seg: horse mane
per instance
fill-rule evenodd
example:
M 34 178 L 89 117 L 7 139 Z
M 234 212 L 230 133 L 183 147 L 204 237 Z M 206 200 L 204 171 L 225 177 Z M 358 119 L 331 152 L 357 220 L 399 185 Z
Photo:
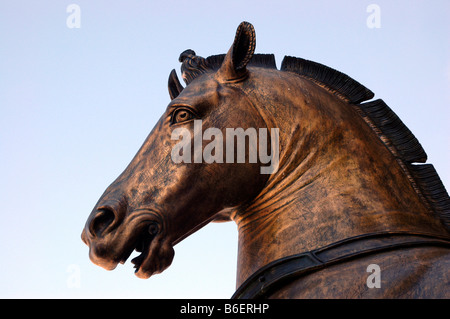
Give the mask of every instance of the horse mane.
M 375 133 L 389 150 L 400 165 L 415 190 L 430 211 L 436 215 L 450 231 L 450 198 L 441 180 L 432 164 L 417 164 L 426 162 L 427 155 L 418 140 L 388 105 L 381 99 L 367 101 L 374 97 L 374 93 L 355 80 L 343 73 L 316 62 L 289 56 L 285 56 L 282 62 L 280 71 L 294 73 L 304 78 L 309 79 L 350 104 Z M 208 72 L 217 71 L 225 58 L 225 54 L 211 56 L 206 59 L 196 56 L 194 51 L 186 50 L 180 55 L 183 77 L 187 85 L 200 75 Z M 273 54 L 254 54 L 248 65 L 250 67 L 258 67 L 276 69 L 275 58 Z
M 394 156 L 401 166 L 415 190 L 429 209 L 437 215 L 448 229 L 450 229 L 450 198 L 441 180 L 432 164 L 416 164 L 426 162 L 427 155 L 418 140 L 388 105 L 382 99 L 361 103 L 373 98 L 374 94 L 358 82 L 346 75 L 322 64 L 295 57 L 285 56 L 281 66 L 281 71 L 291 72 L 310 79 L 349 102 L 363 119 L 373 130 Z

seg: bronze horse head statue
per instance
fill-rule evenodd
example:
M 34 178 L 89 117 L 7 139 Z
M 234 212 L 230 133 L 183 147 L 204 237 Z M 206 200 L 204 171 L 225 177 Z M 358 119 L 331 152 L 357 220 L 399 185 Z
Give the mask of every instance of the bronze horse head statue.
M 382 100 L 372 100 L 374 93 L 341 72 L 308 60 L 286 56 L 278 71 L 272 54 L 255 54 L 255 32 L 251 23 L 243 22 L 238 27 L 234 41 L 227 54 L 202 58 L 189 49 L 180 55 L 182 75 L 187 87 L 182 87 L 174 69 L 169 77 L 170 104 L 124 172 L 106 189 L 88 218 L 81 237 L 88 247 L 91 261 L 109 271 L 125 261 L 135 249 L 142 254 L 132 260 L 138 277 L 147 278 L 166 269 L 172 261 L 176 244 L 211 221 L 236 221 L 239 233 L 237 291 L 234 297 L 241 298 L 269 297 L 273 298 L 332 297 L 366 298 L 373 297 L 448 297 L 448 270 L 450 251 L 450 199 L 433 166 L 425 163 L 427 155 L 411 132 Z M 381 289 L 371 289 L 367 284 L 367 266 L 377 264 L 382 274 Z M 240 137 L 245 146 L 228 150 Z M 230 127 L 243 134 L 228 134 Z

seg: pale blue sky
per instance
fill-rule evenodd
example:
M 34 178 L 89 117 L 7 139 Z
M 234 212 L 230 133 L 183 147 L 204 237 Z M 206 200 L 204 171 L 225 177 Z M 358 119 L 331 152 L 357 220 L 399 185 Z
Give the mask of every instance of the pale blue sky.
M 88 260 L 88 248 L 80 241 L 80 234 L 89 213 L 104 190 L 128 164 L 168 104 L 167 79 L 172 68 L 179 70 L 178 55 L 190 47 L 203 56 L 226 52 L 232 43 L 237 25 L 244 20 L 252 22 L 257 32 L 257 53 L 275 53 L 279 66 L 284 55 L 298 56 L 325 64 L 349 75 L 369 88 L 392 108 L 419 139 L 446 186 L 450 187 L 449 149 L 450 103 L 450 4 L 449 0 L 417 1 L 182 1 L 39 1 L 1 0 L 0 5 L 0 173 L 1 230 L 0 297 L 64 297 L 229 298 L 235 290 L 237 231 L 234 223 L 208 225 L 176 246 L 174 263 L 168 270 L 147 280 L 136 279 L 130 261 L 109 273 Z M 367 6 L 373 2 L 381 8 L 381 29 L 371 29 L 366 26 Z M 68 29 L 66 8 L 73 2 L 81 7 L 81 29 Z M 79 271 L 79 285 L 72 287 L 74 270 Z

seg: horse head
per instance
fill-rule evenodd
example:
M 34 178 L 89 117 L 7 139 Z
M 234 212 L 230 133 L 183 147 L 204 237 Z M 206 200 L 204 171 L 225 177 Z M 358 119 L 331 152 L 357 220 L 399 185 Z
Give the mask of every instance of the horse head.
M 109 270 L 124 262 L 135 249 L 142 254 L 133 259 L 138 277 L 145 278 L 162 271 L 171 264 L 174 254 L 173 246 L 184 238 L 212 220 L 227 220 L 231 211 L 246 203 L 260 191 L 269 176 L 260 172 L 262 164 L 259 160 L 242 162 L 230 160 L 235 154 L 235 150 L 225 152 L 222 146 L 234 143 L 227 139 L 226 128 L 268 128 L 263 118 L 256 113 L 249 101 L 236 85 L 247 77 L 249 72 L 246 67 L 253 55 L 255 47 L 255 33 L 252 25 L 243 22 L 238 29 L 234 41 L 227 55 L 208 59 L 199 58 L 191 49 L 180 54 L 183 77 L 188 85 L 184 89 L 173 70 L 169 78 L 169 92 L 172 99 L 164 113 L 124 172 L 106 189 L 88 218 L 81 237 L 90 249 L 89 255 L 92 262 Z M 211 151 L 214 161 L 208 160 L 205 149 L 212 143 L 214 147 Z M 246 148 L 245 158 L 249 158 L 253 145 Z

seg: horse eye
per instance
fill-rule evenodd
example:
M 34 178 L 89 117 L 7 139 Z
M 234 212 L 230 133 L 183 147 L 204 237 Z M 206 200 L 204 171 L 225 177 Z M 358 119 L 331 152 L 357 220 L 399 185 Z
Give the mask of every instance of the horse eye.
M 189 111 L 185 109 L 181 109 L 174 112 L 172 119 L 172 123 L 178 123 L 187 121 L 195 117 L 194 116 L 190 111 Z

